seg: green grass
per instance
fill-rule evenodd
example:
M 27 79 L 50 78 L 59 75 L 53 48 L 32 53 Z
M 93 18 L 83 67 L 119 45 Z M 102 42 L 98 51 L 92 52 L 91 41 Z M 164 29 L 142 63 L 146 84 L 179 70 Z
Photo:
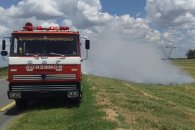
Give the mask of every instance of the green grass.
M 65 106 L 63 103 L 65 104 L 65 102 L 58 102 L 62 104 L 56 104 L 53 107 L 52 104 L 40 104 L 29 109 L 28 109 L 20 116 L 18 118 L 7 130 L 60 130 L 101 130 L 105 129 L 107 130 L 114 129 L 116 125 L 113 122 L 103 119 L 103 117 L 105 113 L 101 111 L 100 112 L 98 107 L 94 104 L 95 100 L 93 96 L 92 97 L 93 92 L 89 90 L 89 87 L 85 79 L 83 83 L 84 88 L 84 96 L 82 101 L 78 107 L 76 103 L 72 103 L 68 102 Z
M 184 70 L 190 74 L 195 78 L 195 70 L 194 72 L 195 68 L 195 59 L 190 59 L 192 60 L 186 59 L 184 60 L 174 60 L 173 63 L 180 67 L 180 68 Z
M 2 67 L 4 68 L 0 68 L 0 77 L 4 77 L 7 76 L 7 67 Z
M 117 129 L 121 130 L 125 129 L 148 129 L 171 130 L 195 130 L 195 83 L 178 85 L 170 86 L 172 85 L 164 85 L 144 84 L 132 83 L 125 81 L 89 75 L 84 75 L 83 85 L 84 87 L 84 95 L 82 103 L 78 106 L 69 107 L 65 105 L 55 106 L 50 105 L 50 106 L 39 105 L 35 107 L 32 107 L 22 114 L 8 130 L 12 130 L 39 129 L 43 130 L 50 129 L 81 129 L 98 130 Z M 195 60 L 180 60 L 172 62 L 195 78 Z

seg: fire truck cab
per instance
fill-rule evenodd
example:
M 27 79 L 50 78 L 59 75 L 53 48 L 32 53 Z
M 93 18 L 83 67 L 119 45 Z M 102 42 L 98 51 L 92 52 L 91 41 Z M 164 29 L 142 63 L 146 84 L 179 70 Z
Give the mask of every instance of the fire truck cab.
M 1 55 L 4 56 L 8 55 L 8 51 L 6 51 L 6 43 L 5 39 L 8 38 L 10 39 L 10 48 L 8 60 L 8 73 L 9 89 L 7 94 L 9 99 L 15 99 L 16 105 L 19 109 L 24 107 L 30 99 L 50 97 L 64 98 L 66 97 L 75 99 L 80 100 L 82 96 L 81 81 L 82 77 L 81 68 L 81 48 L 80 37 L 79 32 L 70 31 L 68 27 L 63 26 L 57 27 L 52 26 L 47 28 L 43 28 L 42 26 L 34 26 L 30 23 L 26 23 L 22 30 L 12 32 L 11 37 L 5 37 L 2 42 L 2 48 Z M 85 39 L 85 47 L 87 51 L 90 47 L 90 41 L 87 39 Z

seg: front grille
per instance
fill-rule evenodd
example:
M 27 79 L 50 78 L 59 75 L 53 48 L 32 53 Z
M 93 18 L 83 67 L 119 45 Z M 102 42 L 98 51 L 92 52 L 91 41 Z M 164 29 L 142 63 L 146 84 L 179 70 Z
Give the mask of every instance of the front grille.
M 77 85 L 75 84 L 69 84 L 65 85 L 19 85 L 21 86 L 17 85 L 14 85 L 10 88 L 12 88 L 12 91 L 66 91 L 77 90 Z
M 44 75 L 44 79 L 42 75 L 13 75 L 13 80 L 16 81 L 20 81 L 25 80 L 23 81 L 28 80 L 75 80 L 76 78 L 76 74 L 47 74 L 49 75 Z

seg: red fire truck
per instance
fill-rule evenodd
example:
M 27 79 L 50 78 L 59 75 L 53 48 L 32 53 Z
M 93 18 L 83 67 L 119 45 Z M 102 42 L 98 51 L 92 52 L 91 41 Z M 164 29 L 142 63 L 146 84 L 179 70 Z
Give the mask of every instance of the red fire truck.
M 8 79 L 9 83 L 8 98 L 11 99 L 15 99 L 16 105 L 19 109 L 27 105 L 28 100 L 38 98 L 52 97 L 65 98 L 63 97 L 73 98 L 76 100 L 80 100 L 82 96 L 81 85 L 82 74 L 81 71 L 81 61 L 86 59 L 81 59 L 81 48 L 80 37 L 79 32 L 70 31 L 68 27 L 64 26 L 56 27 L 52 26 L 47 28 L 40 26 L 34 26 L 30 23 L 26 23 L 22 30 L 18 31 L 13 31 L 10 37 L 4 37 L 2 43 L 2 47 L 1 56 L 7 56 L 9 51 L 6 51 L 6 38 L 10 38 L 10 45 L 8 69 Z M 90 47 L 90 41 L 85 38 L 85 47 L 87 51 Z

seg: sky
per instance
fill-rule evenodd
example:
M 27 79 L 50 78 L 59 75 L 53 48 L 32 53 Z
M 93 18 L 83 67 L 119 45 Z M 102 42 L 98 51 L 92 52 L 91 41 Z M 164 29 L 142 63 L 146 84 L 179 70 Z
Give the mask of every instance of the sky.
M 82 35 L 87 36 L 92 33 L 94 34 L 101 31 L 104 28 L 108 26 L 108 24 L 119 25 L 122 27 L 122 32 L 124 32 L 124 36 L 134 35 L 134 39 L 144 39 L 148 41 L 156 46 L 160 48 L 169 48 L 174 45 L 175 47 L 172 56 L 175 57 L 185 57 L 185 54 L 188 49 L 195 49 L 195 36 L 195 0 L 126 0 L 122 0 L 119 2 L 115 0 L 47 0 L 0 0 L 0 12 L 1 16 L 0 23 L 0 40 L 5 36 L 9 36 L 12 31 L 15 30 L 21 29 L 25 22 L 30 21 L 36 25 L 42 25 L 46 26 L 53 25 L 62 25 L 64 24 L 71 27 L 72 29 L 80 31 Z M 165 50 L 169 53 L 169 49 Z M 119 26 L 114 26 L 115 28 Z
M 101 0 L 102 7 L 102 11 L 104 12 L 108 12 L 113 15 L 120 15 L 129 14 L 130 16 L 137 17 L 144 17 L 146 13 L 145 10 L 146 0 L 123 0 L 120 2 L 119 2 L 116 0 Z
M 104 12 L 108 12 L 113 15 L 117 15 L 130 14 L 130 16 L 132 16 L 136 17 L 141 16 L 141 17 L 145 16 L 145 10 L 146 0 L 122 0 L 122 2 L 119 2 L 115 0 L 100 0 L 100 1 L 102 5 L 102 11 Z M 15 5 L 20 1 L 22 0 L 1 0 L 1 2 L 0 6 L 5 8 L 9 8 L 11 5 Z
M 20 0 L 1 0 L 1 2 L 0 6 L 5 7 L 3 8 L 8 8 L 12 5 L 16 5 Z

